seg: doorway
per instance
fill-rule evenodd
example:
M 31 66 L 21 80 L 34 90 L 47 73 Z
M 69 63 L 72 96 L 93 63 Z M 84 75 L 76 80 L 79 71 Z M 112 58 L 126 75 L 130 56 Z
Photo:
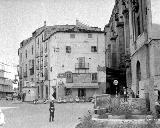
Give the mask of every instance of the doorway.
M 136 97 L 139 98 L 139 81 L 141 81 L 141 72 L 140 63 L 141 62 L 137 61 L 136 70 L 136 76 L 137 80 L 136 91 Z
M 46 84 L 46 99 L 48 99 L 48 86 Z
M 78 91 L 78 97 L 85 97 L 86 95 L 86 89 L 82 88 L 79 88 Z

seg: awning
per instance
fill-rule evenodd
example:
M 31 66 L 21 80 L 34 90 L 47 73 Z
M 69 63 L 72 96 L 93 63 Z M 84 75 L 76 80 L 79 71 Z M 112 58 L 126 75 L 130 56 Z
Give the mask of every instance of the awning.
M 67 88 L 99 88 L 98 83 L 66 83 L 65 86 Z

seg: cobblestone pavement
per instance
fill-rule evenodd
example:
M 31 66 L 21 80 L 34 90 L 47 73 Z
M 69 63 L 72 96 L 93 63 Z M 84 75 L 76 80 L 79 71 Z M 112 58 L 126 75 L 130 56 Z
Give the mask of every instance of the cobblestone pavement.
M 55 121 L 53 122 L 49 122 L 49 104 L 37 104 L 37 105 L 29 103 L 24 103 L 8 101 L 2 101 L 1 99 L 0 103 L 0 107 L 3 107 L 2 110 L 5 115 L 6 120 L 6 124 L 2 127 L 7 128 L 74 128 L 75 126 L 79 121 L 79 119 L 78 118 L 83 116 L 87 111 L 92 109 L 93 108 L 93 104 L 91 103 L 73 103 L 55 104 Z

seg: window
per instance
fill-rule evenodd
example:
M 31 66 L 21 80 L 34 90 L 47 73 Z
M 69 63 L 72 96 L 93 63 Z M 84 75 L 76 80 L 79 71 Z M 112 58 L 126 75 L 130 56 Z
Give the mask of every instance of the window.
M 88 34 L 88 38 L 92 38 L 92 34 Z
M 67 72 L 66 75 L 66 83 L 72 83 L 73 81 L 72 77 L 73 79 L 72 74 L 71 72 Z
M 141 33 L 141 32 L 140 19 L 138 15 L 137 20 L 137 34 L 140 35 Z
M 93 82 L 97 82 L 97 73 L 92 73 L 92 80 Z
M 70 34 L 70 38 L 75 38 L 75 34 Z
M 47 52 L 47 42 L 45 45 L 45 52 Z
M 22 53 L 20 53 L 20 61 L 22 61 Z
M 79 63 L 85 63 L 85 57 L 79 57 L 78 59 Z
M 95 46 L 91 46 L 91 52 L 97 52 L 97 47 Z
M 32 46 L 32 56 L 33 54 L 33 44 Z
M 71 53 L 71 46 L 66 46 L 66 53 Z
M 26 59 L 27 57 L 27 49 L 26 51 Z
M 73 76 L 69 73 L 66 74 L 67 79 L 71 79 L 72 77 Z
M 39 37 L 38 39 L 38 49 L 39 47 Z

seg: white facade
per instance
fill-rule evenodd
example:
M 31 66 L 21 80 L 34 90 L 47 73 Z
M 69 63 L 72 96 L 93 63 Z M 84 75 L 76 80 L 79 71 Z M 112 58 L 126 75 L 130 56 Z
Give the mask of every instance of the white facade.
M 49 75 L 50 83 L 50 87 L 55 86 L 58 88 L 59 82 L 60 84 L 62 80 L 63 82 L 65 87 L 67 87 L 65 78 L 57 78 L 58 74 L 63 74 L 67 72 L 78 73 L 97 73 L 98 80 L 97 81 L 97 86 L 99 81 L 100 82 L 105 83 L 106 79 L 105 73 L 103 72 L 98 72 L 97 69 L 98 65 L 102 67 L 105 66 L 105 48 L 104 37 L 104 33 L 79 33 L 81 32 L 76 33 L 62 32 L 57 32 L 59 33 L 55 33 L 53 36 L 52 35 L 48 41 L 49 49 L 49 63 L 50 68 Z M 78 61 L 80 57 L 84 57 L 86 66 L 89 66 L 89 68 L 85 70 L 82 69 L 78 70 L 74 67 L 80 62 Z M 70 53 L 66 53 L 66 47 L 70 46 Z M 91 48 L 92 46 L 96 47 L 96 51 L 92 53 Z M 73 35 L 74 33 L 75 37 L 76 38 L 71 38 L 71 34 Z M 50 89 L 50 94 L 52 94 L 54 90 Z M 57 96 L 58 98 L 59 93 L 57 88 Z
M 64 74 L 68 72 L 74 73 L 75 78 L 74 81 L 79 79 L 75 74 L 81 74 L 79 77 L 84 77 L 84 81 L 80 81 L 83 83 L 87 81 L 85 80 L 90 80 L 86 86 L 92 89 L 88 91 L 94 90 L 99 89 L 102 84 L 105 85 L 105 81 L 106 77 L 104 72 L 97 72 L 97 66 L 104 67 L 105 65 L 105 53 L 104 34 L 99 28 L 95 27 L 87 27 L 86 29 L 84 25 L 83 27 L 76 25 L 60 25 L 48 26 L 45 25 L 37 29 L 32 33 L 32 37 L 22 41 L 19 49 L 19 59 L 20 57 L 19 65 L 20 69 L 19 73 L 20 83 L 20 91 L 24 89 L 26 93 L 30 92 L 31 86 L 34 86 L 32 90 L 36 90 L 36 98 L 43 99 L 47 99 L 53 97 L 53 91 L 56 90 L 60 95 L 60 90 L 63 94 L 66 91 L 57 89 L 60 84 L 65 84 L 66 87 L 66 77 L 62 78 L 58 77 L 60 74 Z M 83 62 L 82 69 L 83 70 L 79 70 L 79 65 L 78 65 L 80 56 Z M 91 81 L 91 76 L 93 76 L 96 81 Z M 33 63 L 29 62 L 33 59 Z M 30 73 L 32 69 L 33 73 Z M 79 81 L 78 85 L 81 85 Z M 67 50 L 69 53 L 66 52 L 66 48 Z M 27 52 L 27 57 L 25 56 Z

